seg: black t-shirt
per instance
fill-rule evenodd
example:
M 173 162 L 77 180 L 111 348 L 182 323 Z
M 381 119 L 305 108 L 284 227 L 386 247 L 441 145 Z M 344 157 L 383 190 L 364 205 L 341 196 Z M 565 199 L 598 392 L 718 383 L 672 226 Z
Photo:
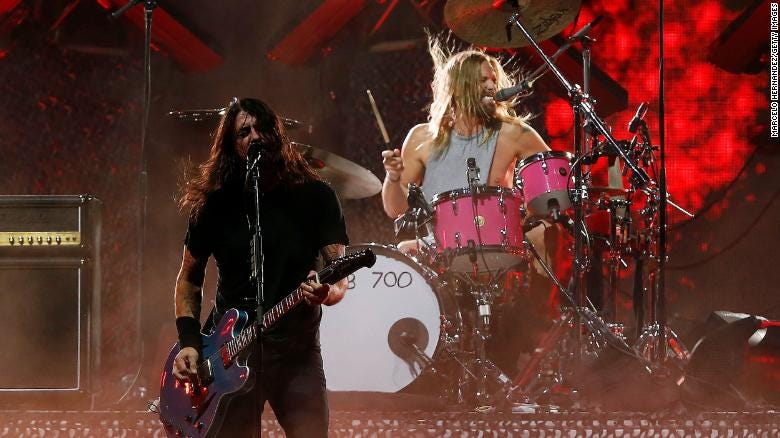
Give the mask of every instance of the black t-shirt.
M 348 244 L 345 222 L 338 198 L 330 186 L 318 180 L 290 186 L 280 186 L 261 196 L 261 226 L 264 254 L 265 312 L 296 289 L 305 279 L 310 270 L 315 270 L 320 248 L 330 244 Z M 217 300 L 217 318 L 230 308 L 238 308 L 254 314 L 256 293 L 250 281 L 251 265 L 250 255 L 251 235 L 247 213 L 252 211 L 251 197 L 244 193 L 240 183 L 229 184 L 209 196 L 197 220 L 190 220 L 184 245 L 197 258 L 213 256 L 218 269 Z M 322 309 L 302 304 L 291 311 L 266 331 L 266 342 L 293 347 L 306 347 L 318 345 L 318 329 Z

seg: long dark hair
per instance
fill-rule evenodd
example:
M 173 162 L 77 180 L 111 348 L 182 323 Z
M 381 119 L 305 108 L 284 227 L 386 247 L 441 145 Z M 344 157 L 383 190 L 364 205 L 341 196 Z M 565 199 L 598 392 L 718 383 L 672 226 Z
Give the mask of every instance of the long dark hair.
M 246 162 L 238 153 L 236 149 L 235 126 L 237 115 L 243 111 L 255 117 L 260 130 L 267 135 L 265 139 L 271 148 L 279 152 L 276 156 L 277 166 L 276 183 L 284 186 L 322 179 L 298 151 L 294 149 L 285 133 L 282 120 L 264 101 L 252 98 L 244 98 L 239 100 L 234 99 L 227 109 L 219 124 L 211 146 L 209 156 L 190 176 L 186 176 L 179 202 L 180 207 L 184 210 L 189 208 L 191 217 L 198 217 L 209 195 L 223 187 L 229 181 L 238 179 L 243 180 L 245 174 Z

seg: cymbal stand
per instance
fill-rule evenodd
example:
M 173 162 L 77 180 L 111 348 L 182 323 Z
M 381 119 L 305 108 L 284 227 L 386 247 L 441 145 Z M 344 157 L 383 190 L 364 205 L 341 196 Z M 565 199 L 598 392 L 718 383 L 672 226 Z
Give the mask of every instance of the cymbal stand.
M 643 169 L 639 168 L 633 159 L 626 154 L 614 139 L 603 121 L 595 114 L 590 97 L 584 94 L 580 86 L 571 84 L 553 62 L 549 59 L 530 33 L 520 21 L 520 13 L 515 13 L 508 19 L 508 26 L 515 25 L 520 30 L 568 93 L 573 111 L 574 123 L 574 142 L 575 160 L 579 163 L 583 154 L 583 135 L 581 128 L 585 119 L 596 134 L 600 134 L 605 140 L 605 145 L 614 151 L 631 171 L 630 180 L 635 187 L 642 188 L 649 184 L 649 177 Z M 581 327 L 586 328 L 589 333 L 628 353 L 639 357 L 636 351 L 623 340 L 610 331 L 606 324 L 592 312 L 586 312 L 580 304 L 580 300 L 571 295 L 571 291 L 563 286 L 532 245 L 526 245 L 554 282 L 578 319 L 576 325 L 578 336 L 577 361 L 582 359 L 582 344 Z M 583 201 L 587 198 L 587 193 L 581 165 L 576 165 L 573 170 L 574 188 L 571 192 L 573 196 L 574 222 L 574 255 L 572 279 L 573 290 L 578 298 L 584 295 L 584 274 L 587 268 L 586 246 L 587 230 L 584 223 Z
M 647 199 L 645 208 L 640 212 L 644 222 L 642 231 L 637 236 L 636 260 L 634 284 L 634 309 L 636 318 L 637 332 L 636 348 L 647 360 L 659 365 L 669 359 L 679 368 L 684 368 L 690 354 L 676 334 L 660 317 L 662 292 L 660 286 L 662 265 L 660 261 L 661 254 L 659 237 L 662 232 L 659 223 L 662 194 L 653 186 L 642 190 Z M 641 118 L 636 121 L 642 141 L 631 151 L 636 158 L 642 161 L 644 166 L 654 170 L 653 148 L 646 122 Z M 680 208 L 682 212 L 687 213 L 684 209 Z
M 514 379 L 512 388 L 506 395 L 507 402 L 516 401 L 518 393 L 525 403 L 531 397 L 539 397 L 553 392 L 556 386 L 564 385 L 577 364 L 581 361 L 584 356 L 595 357 L 607 344 L 636 356 L 642 362 L 642 358 L 596 314 L 592 308 L 579 305 L 572 294 L 563 285 L 532 243 L 526 240 L 525 245 L 528 250 L 539 263 L 560 292 L 567 309 L 545 335 L 523 371 Z M 576 395 L 576 388 L 570 387 L 570 394 Z M 542 385 L 543 380 L 550 381 L 547 386 Z M 574 345 L 570 345 L 570 338 L 574 338 Z M 586 342 L 582 341 L 584 331 Z
M 627 269 L 628 265 L 623 258 L 623 255 L 628 253 L 630 249 L 628 242 L 629 237 L 631 233 L 632 220 L 630 214 L 631 202 L 629 193 L 626 199 L 616 198 L 612 198 L 606 200 L 610 223 L 609 236 L 607 241 L 609 258 L 608 265 L 608 280 L 609 284 L 608 297 L 606 316 L 611 319 L 613 323 L 617 323 L 617 305 L 619 273 L 621 266 Z M 622 215 L 618 214 L 622 211 Z

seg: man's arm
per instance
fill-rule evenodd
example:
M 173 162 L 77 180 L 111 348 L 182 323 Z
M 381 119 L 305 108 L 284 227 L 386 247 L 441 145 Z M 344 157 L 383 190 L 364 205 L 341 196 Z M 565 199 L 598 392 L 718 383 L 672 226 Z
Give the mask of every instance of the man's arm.
M 327 298 L 323 302 L 323 304 L 328 306 L 336 304 L 342 300 L 346 292 L 348 285 L 348 281 L 346 277 L 331 285 L 330 290 Z M 332 245 L 327 245 L 320 250 L 321 254 L 326 265 L 330 263 L 334 260 L 345 255 L 345 245 L 341 244 L 330 244 Z
M 208 259 L 199 259 L 193 256 L 185 246 L 183 253 L 181 266 L 176 281 L 174 298 L 175 302 L 175 313 L 176 317 L 192 317 L 199 321 L 200 317 L 202 294 L 202 287 L 205 277 L 205 271 Z
M 344 278 L 332 284 L 319 284 L 315 278 L 316 271 L 310 271 L 307 280 L 300 285 L 300 288 L 303 293 L 304 299 L 307 304 L 312 306 L 316 306 L 321 304 L 330 306 L 335 304 L 342 300 L 346 292 L 348 285 L 348 280 Z M 320 251 L 326 265 L 339 257 L 345 255 L 345 246 L 342 244 L 331 244 L 323 247 Z
M 176 321 L 181 344 L 183 338 L 193 338 L 200 335 L 200 316 L 202 296 L 202 287 L 205 276 L 205 271 L 208 258 L 195 258 L 185 246 L 182 258 L 182 263 L 176 281 L 174 296 Z M 186 380 L 197 374 L 197 365 L 199 357 L 199 352 L 194 346 L 183 346 L 174 359 L 172 372 L 179 379 Z
M 411 129 L 404 140 L 401 150 L 387 150 L 382 152 L 383 162 L 386 172 L 382 190 L 382 197 L 384 209 L 387 215 L 394 219 L 408 210 L 407 198 L 407 187 L 410 182 L 421 184 L 424 173 L 424 164 L 420 147 L 424 142 L 432 140 L 427 124 L 418 124 Z

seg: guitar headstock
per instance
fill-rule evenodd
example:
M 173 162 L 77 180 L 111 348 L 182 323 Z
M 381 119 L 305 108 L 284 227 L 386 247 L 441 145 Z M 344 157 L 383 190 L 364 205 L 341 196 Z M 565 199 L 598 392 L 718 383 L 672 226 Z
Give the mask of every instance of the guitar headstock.
M 373 266 L 376 261 L 376 257 L 370 247 L 362 250 L 340 257 L 327 266 L 320 274 L 321 281 L 326 282 L 335 282 L 347 276 L 361 268 Z
M 370 248 L 368 248 L 352 253 L 348 254 L 337 259 L 336 262 L 340 262 L 345 264 L 359 268 L 362 267 L 372 267 L 376 261 L 376 257 L 374 253 Z

